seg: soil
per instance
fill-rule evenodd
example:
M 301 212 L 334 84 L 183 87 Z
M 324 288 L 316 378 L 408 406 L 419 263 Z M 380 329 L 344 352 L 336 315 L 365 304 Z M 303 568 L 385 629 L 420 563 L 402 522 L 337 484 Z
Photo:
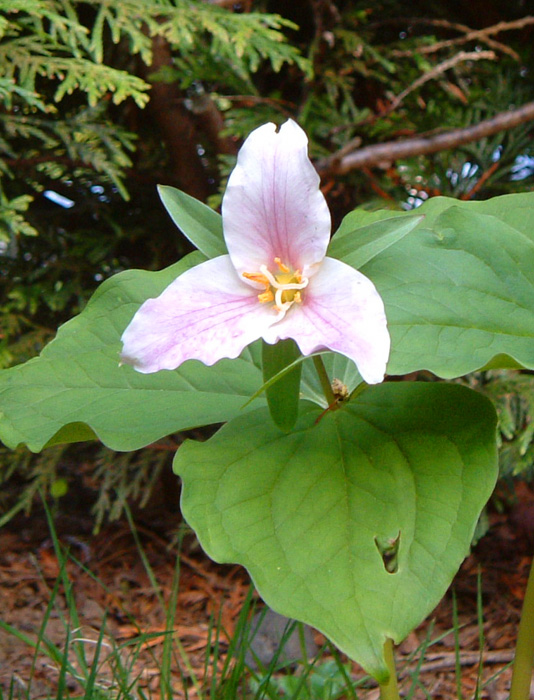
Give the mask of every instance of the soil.
M 99 683 L 112 682 L 112 648 L 120 649 L 121 661 L 138 676 L 138 685 L 150 697 L 159 697 L 161 660 L 166 626 L 165 613 L 148 574 L 129 524 L 124 520 L 107 525 L 98 535 L 92 535 L 90 514 L 57 519 L 58 538 L 78 562 L 69 560 L 66 568 L 76 603 L 79 620 L 67 608 L 63 585 L 55 592 L 54 587 L 61 573 L 44 515 L 35 511 L 30 518 L 18 518 L 0 531 L 0 619 L 20 632 L 18 637 L 0 627 L 0 685 L 5 697 L 43 698 L 55 693 L 59 679 L 58 664 L 26 643 L 23 635 L 33 642 L 44 624 L 47 637 L 62 655 L 66 642 L 65 619 L 70 619 L 71 662 L 76 667 L 75 640 L 80 640 L 90 660 L 102 631 L 99 676 Z M 482 699 L 503 700 L 508 696 L 515 639 L 531 558 L 534 528 L 534 493 L 522 483 L 518 488 L 513 507 L 506 514 L 490 513 L 490 528 L 465 561 L 452 587 L 431 617 L 398 646 L 396 654 L 402 694 L 408 692 L 413 682 L 410 673 L 420 664 L 420 686 L 413 697 L 458 698 L 458 688 L 455 668 L 458 657 L 462 669 L 460 682 L 463 699 L 475 697 L 481 657 Z M 184 538 L 180 559 L 180 584 L 173 630 L 190 662 L 189 669 L 180 650 L 176 646 L 171 661 L 171 679 L 174 698 L 197 697 L 190 670 L 206 685 L 214 668 L 205 662 L 210 653 L 214 620 L 220 620 L 222 631 L 217 669 L 221 668 L 240 613 L 251 587 L 246 573 L 240 566 L 218 566 L 205 557 L 191 534 Z M 167 607 L 170 600 L 177 559 L 176 534 L 179 523 L 176 514 L 164 513 L 151 518 L 150 509 L 136 516 L 136 530 Z M 457 601 L 459 657 L 455 651 L 453 628 L 453 600 Z M 358 696 L 373 700 L 379 694 L 371 681 Z M 483 647 L 481 652 L 477 599 L 483 606 Z M 66 682 L 75 697 L 81 689 L 73 676 L 67 676 Z M 129 643 L 142 633 L 146 635 L 137 655 Z M 420 646 L 429 639 L 434 641 L 420 661 Z M 357 665 L 352 663 L 352 675 L 357 680 L 365 675 Z M 315 642 L 320 646 L 325 639 L 314 631 Z

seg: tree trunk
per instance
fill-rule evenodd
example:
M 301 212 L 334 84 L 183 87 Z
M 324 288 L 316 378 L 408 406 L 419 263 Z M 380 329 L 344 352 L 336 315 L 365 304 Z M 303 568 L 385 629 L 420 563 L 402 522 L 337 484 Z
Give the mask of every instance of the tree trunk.
M 209 191 L 208 179 L 197 149 L 199 141 L 193 116 L 184 106 L 182 92 L 176 83 L 151 81 L 148 76 L 166 66 L 172 66 L 172 56 L 169 44 L 164 38 L 157 36 L 152 39 L 153 60 L 151 66 L 143 66 L 143 76 L 151 85 L 149 109 L 167 147 L 176 184 L 182 190 L 200 200 L 206 201 Z

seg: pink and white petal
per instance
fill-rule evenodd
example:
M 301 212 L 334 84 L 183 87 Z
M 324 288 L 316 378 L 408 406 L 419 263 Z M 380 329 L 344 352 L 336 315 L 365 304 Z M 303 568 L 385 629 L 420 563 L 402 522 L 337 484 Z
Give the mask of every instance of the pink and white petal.
M 123 347 L 121 362 L 131 364 L 139 372 L 150 373 L 165 369 L 174 370 L 187 360 L 195 359 L 211 366 L 221 358 L 236 358 L 248 344 L 259 338 L 277 316 L 271 305 L 261 305 L 257 298 L 257 291 L 238 278 L 228 255 L 212 259 L 185 272 L 167 287 L 158 298 L 147 300 L 139 309 L 122 336 Z
M 331 223 L 330 214 L 324 197 L 319 188 L 320 179 L 308 157 L 306 133 L 293 121 L 289 120 L 278 130 L 272 122 L 259 127 L 249 135 L 239 152 L 236 166 L 230 176 L 222 205 L 224 234 L 229 253 L 239 274 L 258 272 L 260 265 L 274 266 L 274 258 L 279 257 L 287 265 L 308 275 L 314 273 L 317 266 L 325 256 L 330 237 Z
M 294 338 L 304 356 L 326 348 L 344 355 L 355 362 L 362 377 L 369 385 L 383 382 L 390 349 L 390 339 L 383 302 L 373 283 L 365 276 L 343 262 L 327 257 L 303 293 L 303 303 L 293 305 L 282 320 L 265 330 L 263 338 L 271 344 L 281 339 Z

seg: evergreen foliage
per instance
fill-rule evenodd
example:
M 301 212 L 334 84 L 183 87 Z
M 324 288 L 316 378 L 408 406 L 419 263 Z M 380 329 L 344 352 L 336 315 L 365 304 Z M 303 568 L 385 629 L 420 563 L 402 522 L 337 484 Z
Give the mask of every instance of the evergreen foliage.
M 359 146 L 393 142 L 466 127 L 534 100 L 533 74 L 534 18 L 526 16 L 521 2 L 490 1 L 479 13 L 469 4 L 412 2 L 409 9 L 399 0 L 369 2 L 346 0 L 236 0 L 235 5 L 197 0 L 0 0 L 0 282 L 0 366 L 14 365 L 36 354 L 58 326 L 78 311 L 101 280 L 127 267 L 158 269 L 190 250 L 166 217 L 155 194 L 157 182 L 186 188 L 178 178 L 197 169 L 211 204 L 218 206 L 240 140 L 261 123 L 295 117 L 310 136 L 310 150 L 318 165 L 336 224 L 353 207 L 410 209 L 439 194 L 469 199 L 534 188 L 533 122 L 433 155 L 387 160 L 339 175 L 329 165 L 333 153 L 342 158 Z M 512 419 L 503 421 L 504 440 L 524 467 L 532 464 L 529 377 L 514 388 L 526 397 Z M 102 460 L 119 471 L 113 485 L 122 497 L 136 494 L 132 465 L 154 464 L 151 455 L 118 462 L 111 452 Z M 35 485 L 41 457 L 20 459 L 18 474 Z M 66 209 L 46 198 L 51 190 L 73 203 Z M 164 131 L 160 117 L 166 117 L 181 133 Z M 43 471 L 49 485 L 55 479 L 50 459 Z M 108 486 L 98 508 L 113 507 Z M 14 478 L 10 468 L 0 466 L 3 479 Z M 502 457 L 509 470 L 509 448 Z
M 114 65 L 138 56 L 148 66 L 152 61 L 152 43 L 155 36 L 169 42 L 189 68 L 185 82 L 203 78 L 196 52 L 207 52 L 215 62 L 223 62 L 227 71 L 247 80 L 263 59 L 268 59 L 276 71 L 286 62 L 296 62 L 301 69 L 306 69 L 306 62 L 284 39 L 280 29 L 294 26 L 283 18 L 259 13 L 239 15 L 203 3 L 178 0 L 174 3 L 157 0 L 95 0 L 88 2 L 64 0 L 0 0 L 0 97 L 4 107 L 0 135 L 0 171 L 11 177 L 10 161 L 28 160 L 34 150 L 50 152 L 50 159 L 41 160 L 39 169 L 52 179 L 65 178 L 65 168 L 57 165 L 62 157 L 71 166 L 81 166 L 114 184 L 124 198 L 128 196 L 123 181 L 126 168 L 131 166 L 132 137 L 119 122 L 110 126 L 108 102 L 117 105 L 132 99 L 140 109 L 148 105 L 150 84 L 127 67 Z M 4 198 L 0 221 L 5 236 L 34 233 L 20 214 L 28 200 Z M 57 104 L 69 96 L 74 96 L 74 103 L 60 108 Z M 118 59 L 114 47 L 121 44 L 121 55 Z

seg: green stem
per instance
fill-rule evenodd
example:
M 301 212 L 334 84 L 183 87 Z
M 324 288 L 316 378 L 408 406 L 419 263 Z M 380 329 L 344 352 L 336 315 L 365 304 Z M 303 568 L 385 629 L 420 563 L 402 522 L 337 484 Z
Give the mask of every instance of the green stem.
M 355 398 L 368 388 L 369 386 L 367 383 L 362 380 L 362 382 L 352 391 L 350 395 L 349 400 L 353 400 Z
M 319 355 L 315 355 L 313 358 L 314 365 L 320 380 L 321 386 L 326 399 L 329 407 L 335 402 L 336 398 L 333 392 L 330 380 L 327 373 L 322 359 Z
M 390 676 L 388 681 L 384 684 L 380 684 L 380 696 L 381 700 L 400 700 L 398 688 L 392 640 L 388 638 L 385 642 L 384 647 L 384 656 Z
M 526 590 L 518 633 L 509 700 L 527 700 L 530 696 L 530 689 L 534 664 L 534 560 L 533 558 Z

